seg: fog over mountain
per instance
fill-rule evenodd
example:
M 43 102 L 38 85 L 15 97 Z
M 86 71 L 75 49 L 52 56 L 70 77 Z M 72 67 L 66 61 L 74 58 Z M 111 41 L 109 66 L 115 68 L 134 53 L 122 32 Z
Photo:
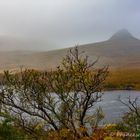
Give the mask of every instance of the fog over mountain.
M 73 46 L 76 44 L 82 44 L 91 42 L 98 42 L 109 39 L 112 34 L 122 28 L 126 28 L 135 36 L 140 39 L 140 30 L 139 26 L 140 20 L 140 1 L 138 0 L 83 0 L 22 0 L 0 0 L 0 44 L 5 44 L 0 46 L 0 50 L 31 50 L 44 51 L 65 48 L 69 46 Z M 5 40 L 5 42 L 2 41 Z
M 136 0 L 85 0 L 36 0 L 0 0 L 0 69 L 10 69 L 17 68 L 23 65 L 25 67 L 40 69 L 44 69 L 55 68 L 56 65 L 59 64 L 62 57 L 66 55 L 67 49 L 74 46 L 78 43 L 80 51 L 85 51 L 88 56 L 89 54 L 90 60 L 94 60 L 100 57 L 99 66 L 107 65 L 111 65 L 112 68 L 125 66 L 130 68 L 133 67 L 139 67 L 140 59 L 140 46 L 140 30 L 139 26 L 140 20 L 140 1 Z M 124 29 L 120 31 L 123 27 Z
M 81 52 L 84 51 L 87 56 L 89 56 L 90 61 L 93 61 L 99 58 L 99 60 L 96 66 L 98 67 L 103 66 L 109 65 L 111 69 L 122 68 L 140 68 L 140 40 L 131 35 L 132 34 L 125 29 L 119 31 L 110 37 L 110 39 L 102 42 L 79 45 L 78 47 Z M 35 51 L 12 51 L 0 52 L 0 68 L 1 70 L 6 69 L 16 69 L 21 67 L 19 66 L 22 66 L 26 68 L 32 68 L 44 70 L 53 68 L 54 69 L 59 65 L 62 59 L 67 53 L 70 48 L 65 48 L 67 49 L 62 49 L 51 51 L 33 52 Z

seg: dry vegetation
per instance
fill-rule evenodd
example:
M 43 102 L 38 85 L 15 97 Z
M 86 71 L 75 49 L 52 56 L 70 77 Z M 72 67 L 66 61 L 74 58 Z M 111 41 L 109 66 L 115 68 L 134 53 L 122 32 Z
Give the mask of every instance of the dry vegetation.
M 105 84 L 106 77 L 108 76 L 108 67 L 97 69 L 93 67 L 96 62 L 88 63 L 88 57 L 82 57 L 77 48 L 75 50 L 71 51 L 63 60 L 61 66 L 57 67 L 57 71 L 41 72 L 34 70 L 24 70 L 19 73 L 12 73 L 8 71 L 5 71 L 4 75 L 0 75 L 1 86 L 2 86 L 0 93 L 0 118 L 4 118 L 0 122 L 0 140 L 18 140 L 20 139 L 25 140 L 29 139 L 34 140 L 135 140 L 140 137 L 140 131 L 139 127 L 140 121 L 140 110 L 137 98 L 134 101 L 129 99 L 127 105 L 120 97 L 120 102 L 129 108 L 129 112 L 124 115 L 121 122 L 117 124 L 111 124 L 102 126 L 99 126 L 99 122 L 104 118 L 104 114 L 101 108 L 96 108 L 95 106 L 97 102 L 101 102 L 102 92 L 106 86 L 106 90 L 111 89 L 140 89 L 140 73 L 138 69 L 132 70 L 121 70 L 111 71 L 110 74 Z M 127 134 L 133 134 L 133 136 L 127 136 Z M 139 137 L 136 137 L 137 133 Z
M 106 89 L 112 90 L 115 89 L 129 89 L 140 90 L 140 69 L 117 69 L 119 70 L 114 70 L 110 71 L 110 73 L 106 81 Z
M 109 71 L 109 75 L 106 80 L 105 89 L 108 90 L 124 90 L 124 89 L 128 90 L 132 89 L 130 90 L 140 90 L 140 70 L 139 68 L 131 69 L 124 69 L 120 68 L 122 69 L 111 70 Z M 2 81 L 3 82 L 4 82 L 3 78 L 3 74 L 0 74 L 0 85 Z

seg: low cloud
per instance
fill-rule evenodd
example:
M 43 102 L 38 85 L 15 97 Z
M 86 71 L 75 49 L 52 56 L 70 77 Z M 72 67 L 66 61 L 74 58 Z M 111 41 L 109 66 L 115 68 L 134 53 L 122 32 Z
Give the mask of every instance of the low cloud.
M 80 44 L 100 41 L 108 39 L 114 32 L 122 28 L 126 28 L 131 32 L 138 38 L 140 38 L 140 31 L 139 27 L 140 19 L 140 1 L 136 0 L 108 0 L 104 1 L 100 0 L 48 0 L 4 0 L 0 0 L 0 36 L 16 37 L 25 40 L 29 40 L 38 42 L 39 46 L 35 45 L 35 47 L 30 48 L 30 49 L 41 50 L 59 49 L 60 48 L 72 46 L 76 44 Z M 23 48 L 29 49 L 25 47 Z

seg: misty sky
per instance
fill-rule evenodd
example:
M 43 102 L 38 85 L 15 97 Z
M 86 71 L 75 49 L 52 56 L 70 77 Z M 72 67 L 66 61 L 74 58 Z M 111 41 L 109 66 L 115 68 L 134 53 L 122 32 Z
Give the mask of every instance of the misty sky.
M 34 47 L 30 48 L 25 45 L 24 48 L 17 48 L 20 49 L 24 49 L 47 50 L 56 49 L 73 46 L 77 44 L 82 44 L 101 41 L 108 39 L 113 33 L 120 29 L 125 28 L 129 30 L 132 34 L 138 38 L 140 38 L 140 0 L 0 0 L 0 44 L 3 38 L 14 38 L 14 40 L 18 40 L 28 42 L 35 44 Z

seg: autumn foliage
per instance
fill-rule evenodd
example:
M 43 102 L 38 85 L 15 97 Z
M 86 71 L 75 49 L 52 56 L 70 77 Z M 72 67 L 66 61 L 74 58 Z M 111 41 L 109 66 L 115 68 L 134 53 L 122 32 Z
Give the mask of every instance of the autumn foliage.
M 95 105 L 100 102 L 103 93 L 105 81 L 108 74 L 108 68 L 104 67 L 99 69 L 94 68 L 96 61 L 89 63 L 88 57 L 79 52 L 77 47 L 72 50 L 70 50 L 66 56 L 62 61 L 61 65 L 57 67 L 55 71 L 47 71 L 41 72 L 33 70 L 22 70 L 17 73 L 12 73 L 9 71 L 5 71 L 4 78 L 4 83 L 1 87 L 0 94 L 0 113 L 2 121 L 0 125 L 0 139 L 4 140 L 7 139 L 7 140 L 12 138 L 16 140 L 15 135 L 19 138 L 25 139 L 46 140 L 104 140 L 121 140 L 121 137 L 114 136 L 110 136 L 111 132 L 115 130 L 115 132 L 120 130 L 115 126 L 105 127 L 107 126 L 100 127 L 98 126 L 100 122 L 104 117 L 104 115 L 101 108 L 97 108 Z M 11 136 L 7 137 L 7 133 L 12 130 Z M 1 130 L 5 127 L 5 131 Z M 5 120 L 9 120 L 8 122 Z

